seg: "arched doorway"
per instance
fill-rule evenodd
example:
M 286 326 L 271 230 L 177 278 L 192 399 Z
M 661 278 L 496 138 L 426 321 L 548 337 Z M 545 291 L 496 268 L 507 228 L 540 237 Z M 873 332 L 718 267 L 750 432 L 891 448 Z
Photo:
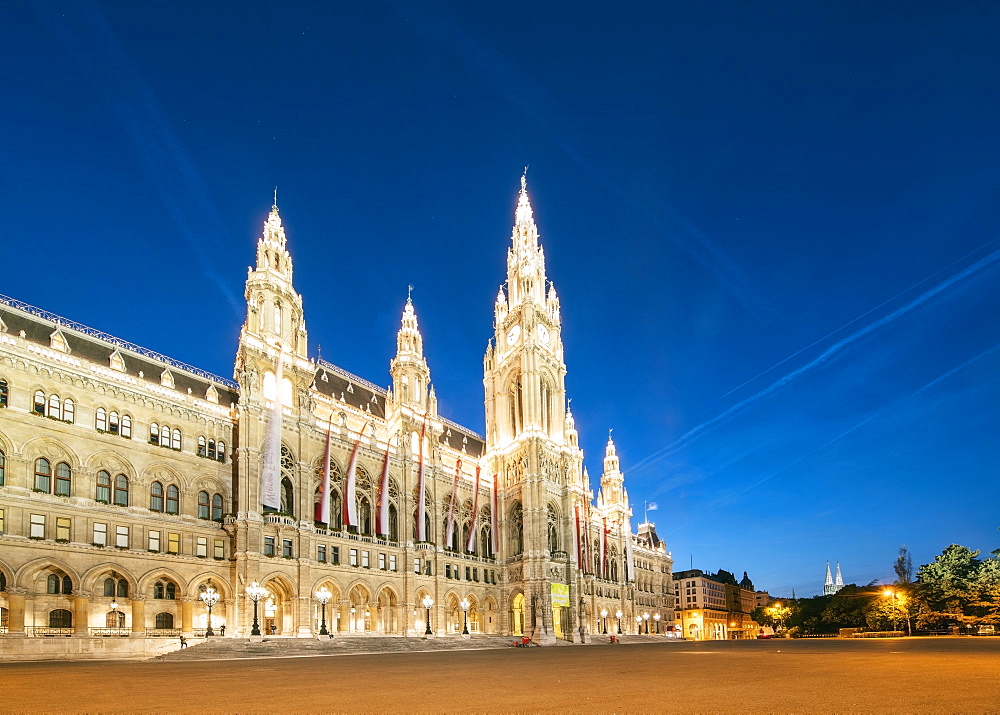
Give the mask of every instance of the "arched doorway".
M 368 590 L 360 585 L 356 585 L 351 590 L 349 594 L 350 605 L 349 610 L 350 623 L 348 629 L 350 633 L 366 633 L 373 630 L 373 621 L 371 605 L 371 596 Z
M 399 631 L 398 616 L 398 599 L 395 593 L 389 588 L 384 588 L 379 593 L 377 603 L 377 631 L 383 634 L 395 634 Z
M 511 635 L 524 635 L 525 619 L 525 598 L 523 593 L 517 593 L 512 600 L 511 605 Z
M 267 591 L 266 597 L 262 599 L 261 604 L 262 631 L 264 635 L 292 635 L 295 631 L 294 597 L 291 587 L 281 579 L 276 578 L 265 582 L 264 586 Z

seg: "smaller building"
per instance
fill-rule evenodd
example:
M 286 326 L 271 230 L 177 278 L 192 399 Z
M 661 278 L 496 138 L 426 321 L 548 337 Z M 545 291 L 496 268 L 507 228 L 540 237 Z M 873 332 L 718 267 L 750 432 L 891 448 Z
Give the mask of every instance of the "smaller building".
M 738 583 L 732 573 L 722 570 L 714 574 L 704 572 L 698 568 L 673 573 L 675 595 L 676 629 L 688 640 L 723 640 L 756 638 L 758 625 L 750 615 L 755 606 L 755 591 L 745 571 L 742 583 Z

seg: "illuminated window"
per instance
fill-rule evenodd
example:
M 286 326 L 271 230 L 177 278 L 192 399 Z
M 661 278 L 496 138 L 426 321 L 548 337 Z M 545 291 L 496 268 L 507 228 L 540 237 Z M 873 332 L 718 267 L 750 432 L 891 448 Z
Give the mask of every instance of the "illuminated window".
M 108 427 L 107 416 L 107 412 L 102 406 L 96 409 L 95 420 L 95 429 L 102 431 L 107 431 Z
M 159 530 L 151 530 L 147 532 L 148 540 L 148 551 L 159 552 L 160 550 L 160 539 L 161 535 Z
M 60 398 L 56 395 L 51 395 L 48 400 L 48 406 L 47 415 L 61 420 L 61 407 Z
M 116 526 L 116 546 L 120 548 L 128 548 L 130 544 L 129 539 L 129 526 Z
M 365 550 L 361 552 L 361 566 L 364 568 L 370 568 L 370 562 L 369 551 Z
M 196 542 L 195 555 L 201 557 L 207 557 L 208 545 L 208 541 L 207 537 L 197 537 Z
M 30 530 L 29 535 L 31 538 L 40 539 L 44 538 L 45 534 L 45 515 L 31 514 L 30 517 Z
M 132 435 L 132 418 L 126 414 L 121 416 L 120 431 L 120 435 L 124 438 L 130 439 Z
M 225 442 L 219 441 L 217 444 L 217 460 L 221 463 L 226 463 L 226 447 Z
M 56 517 L 56 536 L 57 540 L 62 540 L 69 541 L 71 537 L 71 522 L 70 518 L 64 517 Z
M 47 493 L 51 493 L 51 466 L 47 459 L 43 458 L 38 458 L 35 463 L 35 467 L 34 490 L 41 491 Z
M 70 398 L 66 398 L 63 403 L 63 407 L 61 419 L 72 424 L 75 420 L 75 402 Z
M 358 549 L 350 549 L 349 556 L 349 566 L 358 566 Z
M 167 552 L 173 554 L 179 554 L 180 550 L 180 536 L 178 533 L 168 532 L 167 539 Z
M 176 450 L 180 450 L 182 448 L 181 433 L 179 429 L 175 428 L 172 432 L 172 438 L 171 447 Z
M 103 523 L 94 523 L 93 528 L 93 543 L 97 545 L 104 546 L 107 544 L 107 524 Z
M 223 559 L 225 556 L 224 540 L 220 539 L 214 539 L 214 559 Z
M 160 431 L 159 442 L 160 446 L 169 447 L 171 446 L 170 435 L 170 428 L 165 425 L 160 426 Z

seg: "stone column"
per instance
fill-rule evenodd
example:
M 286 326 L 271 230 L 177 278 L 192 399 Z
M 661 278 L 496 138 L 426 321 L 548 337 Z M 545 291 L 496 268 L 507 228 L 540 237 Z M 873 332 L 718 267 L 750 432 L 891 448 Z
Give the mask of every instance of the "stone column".
M 313 600 L 311 595 L 299 596 L 298 621 L 297 636 L 303 638 L 310 638 L 314 636 Z M 318 632 L 318 626 L 315 626 L 315 631 Z
M 8 601 L 9 613 L 8 636 L 25 636 L 25 589 L 21 588 L 8 588 Z
M 337 628 L 338 632 L 345 633 L 349 631 L 350 608 L 350 604 L 346 602 L 342 602 L 339 607 L 340 617 L 338 621 Z
M 140 598 L 137 595 L 131 599 L 131 614 L 132 622 L 131 629 L 132 637 L 145 637 L 145 601 Z
M 193 609 L 194 603 L 192 599 L 188 598 L 183 598 L 181 601 L 181 628 L 182 634 L 189 636 L 193 633 Z
M 238 635 L 238 629 L 239 625 L 237 605 L 239 601 L 235 598 L 225 600 L 225 619 L 226 631 L 230 636 L 234 636 Z
M 90 595 L 88 592 L 75 592 L 73 599 L 74 636 L 85 636 L 89 634 Z

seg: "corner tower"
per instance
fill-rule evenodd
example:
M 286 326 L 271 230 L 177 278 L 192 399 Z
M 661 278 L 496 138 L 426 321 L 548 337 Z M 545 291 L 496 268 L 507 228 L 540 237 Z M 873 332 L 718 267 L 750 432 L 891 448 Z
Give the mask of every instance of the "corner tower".
M 497 478 L 500 527 L 499 560 L 506 565 L 506 606 L 501 609 L 510 633 L 530 635 L 538 642 L 552 642 L 557 638 L 579 638 L 580 624 L 575 606 L 579 597 L 577 550 L 573 527 L 576 509 L 585 499 L 582 475 L 582 453 L 577 445 L 575 426 L 568 420 L 559 299 L 553 286 L 547 284 L 545 260 L 526 187 L 526 178 L 522 175 L 507 261 L 506 291 L 502 286 L 495 301 L 494 334 L 488 344 L 484 360 L 486 445 L 485 464 Z

